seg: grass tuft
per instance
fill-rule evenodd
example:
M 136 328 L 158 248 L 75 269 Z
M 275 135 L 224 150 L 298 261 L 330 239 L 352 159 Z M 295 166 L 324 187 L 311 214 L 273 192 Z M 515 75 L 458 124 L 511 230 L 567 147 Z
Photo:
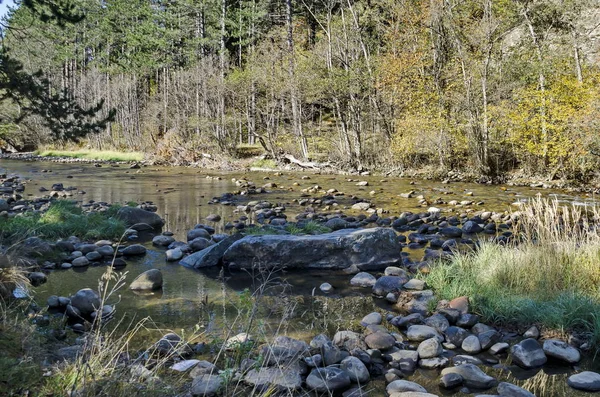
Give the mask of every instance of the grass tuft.
M 83 149 L 71 151 L 67 150 L 44 150 L 37 153 L 39 156 L 46 157 L 60 157 L 77 158 L 93 160 L 116 161 L 142 161 L 144 158 L 144 154 L 140 152 L 126 152 L 93 150 Z
M 75 202 L 64 200 L 53 201 L 47 211 L 43 213 L 32 212 L 13 217 L 0 219 L 0 236 L 10 241 L 36 236 L 47 239 L 55 239 L 68 237 L 73 235 L 83 238 L 96 239 L 100 238 L 115 239 L 120 237 L 126 229 L 124 223 L 114 217 L 118 210 L 119 206 L 111 206 L 109 210 L 102 212 L 85 213 Z
M 593 346 L 600 349 L 600 266 L 600 238 L 593 222 L 598 219 L 596 211 L 569 206 L 561 206 L 554 202 L 535 200 L 518 213 L 517 234 L 522 240 L 511 245 L 503 246 L 484 242 L 476 252 L 457 253 L 449 263 L 440 263 L 432 267 L 426 281 L 436 292 L 439 299 L 452 299 L 458 296 L 469 295 L 474 311 L 482 316 L 484 321 L 521 326 L 536 323 L 549 329 L 564 332 L 577 332 L 587 337 Z

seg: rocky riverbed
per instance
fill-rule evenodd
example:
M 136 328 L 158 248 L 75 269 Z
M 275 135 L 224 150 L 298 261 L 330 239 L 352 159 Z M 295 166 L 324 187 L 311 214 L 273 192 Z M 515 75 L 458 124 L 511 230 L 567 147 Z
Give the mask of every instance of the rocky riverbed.
M 97 319 L 110 320 L 125 302 L 103 302 L 96 280 L 81 275 L 100 275 L 108 268 L 134 271 L 125 286 L 133 293 L 158 297 L 176 286 L 168 275 L 175 266 L 179 278 L 203 277 L 187 268 L 216 270 L 222 280 L 248 278 L 247 272 L 281 271 L 318 273 L 308 290 L 323 296 L 363 295 L 374 298 L 376 312 L 353 313 L 349 328 L 319 335 L 304 332 L 295 339 L 282 335 L 234 335 L 216 350 L 236 351 L 235 345 L 243 345 L 247 360 L 229 367 L 204 350 L 201 343 L 190 344 L 178 335 L 168 334 L 141 349 L 127 363 L 131 371 L 143 372 L 155 366 L 154 353 L 168 357 L 161 365 L 174 371 L 189 370 L 191 383 L 187 392 L 195 396 L 223 393 L 232 384 L 254 392 L 274 387 L 301 394 L 307 390 L 353 395 L 423 396 L 455 393 L 459 395 L 485 392 L 503 396 L 532 395 L 506 380 L 545 371 L 548 364 L 564 373 L 576 373 L 563 382 L 567 390 L 600 389 L 596 373 L 580 371 L 581 352 L 587 349 L 577 337 L 564 341 L 548 337 L 535 328 L 515 332 L 480 323 L 477 315 L 470 312 L 466 296 L 450 302 L 439 302 L 421 279 L 434 260 L 451 256 L 454 251 L 474 249 L 482 238 L 504 244 L 513 239 L 512 225 L 518 218 L 517 208 L 513 212 L 485 209 L 485 202 L 467 199 L 476 195 L 470 191 L 464 192 L 464 200 L 447 200 L 405 191 L 398 196 L 412 203 L 410 211 L 395 212 L 378 201 L 376 193 L 366 192 L 370 181 L 352 181 L 356 194 L 347 194 L 333 187 L 325 189 L 307 177 L 297 179 L 310 186 L 285 191 L 280 183 L 268 180 L 260 186 L 240 177 L 229 179 L 235 188 L 213 198 L 201 197 L 210 211 L 185 230 L 168 231 L 171 222 L 158 201 L 139 200 L 136 206 L 123 206 L 116 216 L 128 227 L 121 241 L 103 239 L 87 241 L 75 236 L 51 242 L 33 236 L 22 243 L 36 253 L 39 267 L 28 276 L 47 300 L 49 312 L 35 315 L 40 326 L 49 322 L 52 316 L 67 316 L 70 332 L 86 335 L 93 332 Z M 73 189 L 62 182 L 33 180 L 7 176 L 2 181 L 0 215 L 9 218 L 31 211 L 45 211 L 53 200 L 80 198 L 86 211 L 106 211 L 110 202 L 94 200 L 83 195 L 91 190 L 80 179 Z M 57 357 L 70 360 L 86 352 L 86 343 L 64 346 Z M 48 289 L 60 285 L 55 279 L 77 278 L 52 292 Z M 58 251 L 58 260 L 47 260 L 43 254 Z M 211 176 L 202 180 L 219 183 L 223 177 Z M 287 202 L 272 198 L 284 191 Z M 140 175 L 128 172 L 130 185 Z M 422 373 L 428 373 L 429 381 L 421 381 Z

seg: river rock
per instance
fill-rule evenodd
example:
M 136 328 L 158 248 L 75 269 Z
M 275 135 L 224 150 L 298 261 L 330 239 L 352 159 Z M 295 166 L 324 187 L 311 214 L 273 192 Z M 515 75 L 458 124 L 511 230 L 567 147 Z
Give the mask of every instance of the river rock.
M 278 390 L 287 391 L 300 389 L 302 382 L 301 376 L 297 368 L 291 367 L 280 368 L 278 367 L 263 367 L 258 369 L 252 369 L 244 376 L 244 381 L 252 386 L 256 387 L 257 391 L 264 390 L 271 386 L 275 386 Z
M 161 235 L 157 235 L 159 236 L 155 236 L 152 240 L 152 244 L 156 246 L 165 247 L 166 247 L 170 244 L 176 240 L 173 237 L 169 236 Z
M 391 348 L 395 343 L 396 341 L 394 337 L 388 333 L 378 331 L 368 335 L 365 338 L 365 342 L 369 348 L 373 349 L 384 350 Z
M 477 354 L 481 352 L 481 345 L 478 337 L 474 335 L 469 335 L 471 336 L 466 337 L 463 342 L 461 346 L 462 349 L 466 352 L 470 354 Z
M 595 392 L 600 391 L 600 374 L 593 372 L 589 371 L 585 371 L 580 373 L 572 375 L 567 379 L 567 384 L 571 387 L 575 389 L 590 392 Z
M 30 282 L 33 286 L 38 286 L 46 282 L 47 281 L 47 277 L 45 273 L 41 272 L 32 272 L 27 275 Z
M 437 395 L 426 392 L 418 392 L 411 391 L 407 392 L 402 392 L 390 394 L 390 397 L 438 397 Z
M 409 290 L 423 290 L 425 286 L 425 282 L 422 280 L 416 279 L 412 279 L 405 283 L 403 287 L 403 288 Z
M 574 364 L 580 361 L 581 357 L 580 352 L 575 348 L 569 345 L 565 342 L 558 340 L 545 340 L 543 344 L 543 350 L 546 355 L 547 356 L 555 358 L 561 360 L 570 364 Z
M 351 383 L 348 373 L 339 368 L 333 367 L 327 367 L 323 368 L 314 368 L 306 379 L 306 384 L 309 389 L 324 393 L 334 392 L 343 390 L 349 387 Z
M 188 344 L 184 342 L 180 336 L 174 333 L 168 333 L 159 340 L 154 344 L 154 352 L 161 356 L 165 356 L 180 355 L 180 356 L 189 355 L 192 351 Z
M 506 382 L 502 382 L 498 384 L 497 390 L 500 397 L 535 397 L 534 394 L 522 388 Z
M 451 326 L 444 332 L 447 341 L 458 347 L 462 346 L 463 341 L 469 336 L 469 332 L 460 327 L 455 326 Z
M 447 389 L 453 389 L 463 384 L 463 380 L 462 376 L 456 373 L 448 373 L 444 375 L 443 375 L 440 380 L 440 386 Z
M 89 266 L 90 262 L 89 261 L 85 256 L 81 256 L 81 257 L 76 258 L 71 262 L 73 267 L 77 268 L 78 267 L 84 267 Z
M 446 368 L 442 370 L 442 376 L 447 374 L 454 373 L 460 375 L 463 379 L 464 386 L 480 389 L 488 389 L 492 387 L 496 384 L 496 380 L 492 377 L 487 375 L 478 367 L 472 364 L 463 364 L 458 366 Z
M 436 357 L 442 354 L 443 350 L 442 346 L 440 342 L 437 338 L 429 338 L 420 343 L 417 349 L 420 358 L 424 359 Z
M 432 357 L 434 358 L 420 359 L 418 362 L 419 367 L 426 369 L 434 369 L 447 367 L 449 363 L 449 359 L 445 357 Z
M 420 342 L 430 338 L 438 338 L 439 340 L 443 340 L 439 333 L 433 328 L 429 326 L 423 325 L 411 325 L 408 329 L 406 334 L 408 339 L 412 341 Z
M 387 393 L 391 395 L 395 393 L 410 392 L 420 392 L 425 393 L 427 392 L 425 388 L 417 383 L 405 380 L 397 380 L 388 384 L 386 388 Z
M 540 335 L 540 333 L 539 329 L 535 326 L 531 326 L 528 330 L 527 329 L 523 335 L 524 338 L 528 338 L 539 339 Z
M 395 233 L 390 229 L 375 228 L 371 229 L 346 229 L 327 234 L 294 236 L 290 235 L 279 235 L 247 236 L 232 244 L 223 256 L 223 263 L 233 268 L 250 269 L 257 265 L 267 269 L 280 268 L 310 268 L 339 270 L 348 268 L 354 265 L 360 270 L 382 269 L 389 265 L 397 263 L 400 259 L 401 246 L 397 239 Z
M 364 384 L 368 382 L 370 378 L 370 375 L 368 370 L 364 363 L 360 359 L 350 356 L 343 359 L 340 364 L 340 368 L 348 373 L 348 374 L 352 383 Z
M 356 348 L 360 349 L 365 350 L 367 347 L 364 341 L 362 340 L 361 335 L 352 331 L 345 330 L 341 331 L 337 331 L 332 340 L 336 346 L 345 348 L 346 350 L 350 351 Z
M 348 353 L 339 349 L 339 348 L 330 341 L 328 341 L 322 345 L 320 349 L 321 351 L 321 357 L 323 365 L 326 366 L 337 364 L 339 363 L 348 356 Z
M 205 249 L 214 244 L 213 242 L 206 238 L 202 237 L 198 237 L 189 242 L 188 245 L 191 251 L 194 252 L 200 251 Z
M 85 258 L 87 258 L 90 262 L 94 262 L 99 261 L 102 257 L 102 256 L 99 252 L 95 251 L 93 251 L 86 254 L 85 253 Z M 79 257 L 78 259 L 80 259 Z
M 209 397 L 216 396 L 221 388 L 223 383 L 223 378 L 218 375 L 205 374 L 193 379 L 192 386 L 191 390 L 192 396 L 196 396 Z
M 88 316 L 92 314 L 96 309 L 100 307 L 101 302 L 99 296 L 96 291 L 92 291 L 94 290 L 87 288 L 80 290 L 74 295 L 70 298 L 71 301 L 70 305 L 77 309 L 81 314 L 83 316 Z
M 374 295 L 379 296 L 385 296 L 389 293 L 396 293 L 402 290 L 403 285 L 407 282 L 407 278 L 399 276 L 383 276 L 378 279 L 373 286 L 372 290 Z
M 462 296 L 454 299 L 449 302 L 448 307 L 458 310 L 463 314 L 467 314 L 469 310 L 469 298 L 466 296 Z
M 444 333 L 449 327 L 449 321 L 442 315 L 438 313 L 431 316 L 425 320 L 425 325 L 431 326 L 435 329 L 440 333 Z
M 108 245 L 104 245 L 102 246 L 97 248 L 96 252 L 97 252 L 104 257 L 110 257 L 114 256 L 114 249 L 112 246 Z
M 193 368 L 190 372 L 189 376 L 192 378 L 195 378 L 201 375 L 212 374 L 218 374 L 219 370 L 214 364 L 208 361 L 204 360 L 200 360 Z
M 262 354 L 266 363 L 270 365 L 281 365 L 288 364 L 291 362 L 297 361 L 302 356 L 308 356 L 309 348 L 308 343 L 285 336 L 279 336 L 270 344 L 262 347 Z
M 369 273 L 364 272 L 360 272 L 353 277 L 350 282 L 351 286 L 368 287 L 373 287 L 373 286 L 376 282 L 377 278 Z
M 180 248 L 173 248 L 175 249 L 170 249 L 166 251 L 166 260 L 170 262 L 172 261 L 176 261 L 180 260 L 183 256 L 183 253 Z
M 209 214 L 205 219 L 210 222 L 219 222 L 221 220 L 221 216 L 217 214 Z
M 147 249 L 142 245 L 138 244 L 134 244 L 126 247 L 122 250 L 122 254 L 125 256 L 130 256 L 145 255 L 147 251 Z
M 511 349 L 512 360 L 518 365 L 527 369 L 541 366 L 547 362 L 547 358 L 540 344 L 534 338 L 528 338 L 513 346 Z
M 481 347 L 482 350 L 487 350 L 501 339 L 501 335 L 498 331 L 494 330 L 492 330 L 488 331 L 480 332 L 477 336 L 479 340 Z
M 202 268 L 216 266 L 219 264 L 224 254 L 231 245 L 243 237 L 241 234 L 237 233 L 228 237 L 216 244 L 210 246 L 202 250 L 189 255 L 179 262 L 182 265 L 195 268 Z
M 371 313 L 364 316 L 360 323 L 361 323 L 362 326 L 375 325 L 373 324 L 378 325 L 382 323 L 382 317 L 380 313 L 376 312 Z
M 127 227 L 138 231 L 154 229 L 160 229 L 164 224 L 163 219 L 155 213 L 138 208 L 126 206 L 121 208 L 117 213 L 117 218 L 123 221 Z
M 492 354 L 499 354 L 504 352 L 509 349 L 510 345 L 508 343 L 504 342 L 499 342 L 490 347 L 489 352 Z
M 17 251 L 20 255 L 28 257 L 41 257 L 51 253 L 52 252 L 52 248 L 49 243 L 37 237 L 29 237 L 17 245 Z
M 211 236 L 209 232 L 206 229 L 202 228 L 196 228 L 189 231 L 188 230 L 187 237 L 187 241 L 190 242 L 199 237 L 204 238 L 210 240 Z
M 163 279 L 162 274 L 159 269 L 151 269 L 144 272 L 137 277 L 131 284 L 129 289 L 136 290 L 154 290 L 162 288 L 163 283 Z

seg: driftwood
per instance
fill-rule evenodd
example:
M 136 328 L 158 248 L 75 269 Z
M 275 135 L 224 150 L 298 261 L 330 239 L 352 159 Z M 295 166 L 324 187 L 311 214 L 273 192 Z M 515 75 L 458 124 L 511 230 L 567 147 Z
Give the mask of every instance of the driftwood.
M 317 170 L 330 166 L 329 162 L 325 163 L 309 162 L 304 162 L 295 158 L 292 154 L 286 154 L 282 157 L 291 163 L 295 164 L 302 168 L 309 168 Z

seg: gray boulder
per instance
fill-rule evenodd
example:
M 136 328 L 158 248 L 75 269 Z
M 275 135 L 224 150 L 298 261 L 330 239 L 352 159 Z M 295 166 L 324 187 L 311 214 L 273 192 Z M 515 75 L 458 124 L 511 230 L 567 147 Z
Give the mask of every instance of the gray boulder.
M 535 397 L 534 394 L 522 388 L 510 383 L 504 382 L 500 382 L 497 388 L 498 394 L 502 397 Z
M 401 248 L 395 234 L 391 229 L 375 228 L 371 229 L 346 229 L 327 234 L 294 236 L 288 235 L 247 236 L 232 244 L 223 256 L 223 263 L 233 268 L 250 269 L 257 265 L 268 269 L 285 267 L 290 268 L 310 268 L 340 270 L 354 266 L 361 270 L 382 269 L 399 261 Z
M 124 256 L 130 256 L 145 255 L 147 251 L 147 249 L 142 245 L 138 244 L 134 244 L 126 247 L 121 251 Z
M 313 369 L 307 378 L 306 381 L 307 388 L 322 393 L 328 393 L 340 391 L 347 389 L 350 386 L 351 382 L 349 374 L 345 371 L 339 368 L 333 367 L 327 367 L 323 368 L 319 368 Z
M 155 236 L 152 240 L 152 244 L 156 246 L 165 247 L 170 246 L 168 245 L 172 243 L 176 240 L 174 238 L 170 236 L 158 235 L 159 236 Z
M 546 355 L 547 356 L 555 358 L 561 360 L 570 364 L 574 364 L 580 361 L 581 355 L 579 351 L 575 348 L 562 341 L 558 340 L 545 340 L 543 344 L 543 350 Z
M 420 342 L 433 337 L 438 338 L 438 340 L 443 340 L 439 333 L 433 328 L 429 326 L 423 325 L 413 325 L 408 328 L 406 335 L 409 340 L 414 341 Z
M 437 338 L 431 338 L 427 339 L 420 343 L 417 349 L 420 358 L 424 359 L 436 357 L 442 354 L 443 349 L 441 344 Z
M 159 269 L 151 269 L 139 275 L 130 285 L 130 289 L 135 290 L 154 290 L 162 288 L 163 280 L 162 274 Z
M 209 232 L 203 228 L 197 228 L 190 230 L 187 234 L 187 241 L 190 242 L 199 237 L 204 238 L 210 240 L 211 236 Z
M 117 218 L 123 221 L 127 227 L 139 231 L 143 230 L 160 229 L 164 224 L 163 219 L 155 213 L 138 208 L 126 206 L 121 208 L 117 213 Z
M 216 266 L 220 263 L 224 254 L 232 244 L 244 237 L 240 234 L 235 234 L 228 237 L 216 244 L 210 246 L 202 250 L 189 255 L 179 262 L 182 265 L 198 269 L 198 268 L 202 268 Z M 202 229 L 193 229 L 196 230 L 204 230 Z
M 515 345 L 511 348 L 511 353 L 513 362 L 522 367 L 527 369 L 541 366 L 547 362 L 547 358 L 542 348 L 536 339 L 528 338 Z
M 480 389 L 487 389 L 492 387 L 496 384 L 496 380 L 492 377 L 487 375 L 479 368 L 475 365 L 471 364 L 463 364 L 458 366 L 446 368 L 441 371 L 442 376 L 447 374 L 454 373 L 460 375 L 463 379 L 464 386 Z
M 370 378 L 370 375 L 368 370 L 364 363 L 359 359 L 353 356 L 349 356 L 342 360 L 340 364 L 340 368 L 348 373 L 348 374 L 352 383 L 364 384 L 368 382 Z
M 388 384 L 386 388 L 387 393 L 391 395 L 395 393 L 410 392 L 418 392 L 427 393 L 426 389 L 422 386 L 414 382 L 403 380 L 397 380 Z
M 363 272 L 361 272 L 357 274 L 350 280 L 350 284 L 353 286 L 364 287 L 373 287 L 373 286 L 376 282 L 377 278 L 369 273 Z
M 252 369 L 245 375 L 244 380 L 247 383 L 255 387 L 258 391 L 265 390 L 270 386 L 274 386 L 279 390 L 283 391 L 296 390 L 300 389 L 302 384 L 302 378 L 297 368 L 291 367 L 282 368 L 276 367 L 264 367 L 257 369 Z
M 166 260 L 170 262 L 172 261 L 176 261 L 180 260 L 183 256 L 183 251 L 179 248 L 173 248 L 175 249 L 170 249 L 166 251 L 165 256 L 166 254 Z
M 383 276 L 378 279 L 373 286 L 373 294 L 377 296 L 385 296 L 391 292 L 398 292 L 402 290 L 404 284 L 406 283 L 407 279 L 406 277 L 398 276 Z
M 365 337 L 365 342 L 369 348 L 383 350 L 391 348 L 396 342 L 395 338 L 391 335 L 387 333 L 381 332 L 375 332 L 370 334 Z
M 217 395 L 223 383 L 223 378 L 218 375 L 206 374 L 193 379 L 191 391 L 192 396 L 211 397 Z
M 600 374 L 593 372 L 589 371 L 585 371 L 580 373 L 572 375 L 567 379 L 567 384 L 571 387 L 575 389 L 590 392 L 595 392 L 600 391 Z
M 91 289 L 87 288 L 80 290 L 74 295 L 70 298 L 71 302 L 71 306 L 77 309 L 82 316 L 87 316 L 91 315 L 94 311 L 100 307 L 101 302 L 98 294 Z

